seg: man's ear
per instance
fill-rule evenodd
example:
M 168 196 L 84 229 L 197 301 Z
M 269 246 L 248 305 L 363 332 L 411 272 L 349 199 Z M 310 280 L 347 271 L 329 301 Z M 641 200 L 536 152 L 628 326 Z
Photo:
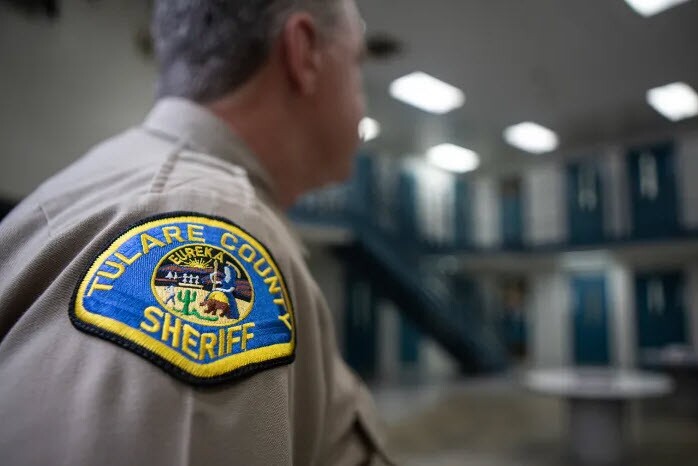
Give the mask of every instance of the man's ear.
M 293 87 L 303 94 L 308 95 L 315 92 L 319 78 L 321 64 L 320 43 L 320 36 L 317 24 L 311 15 L 304 13 L 294 13 L 287 20 L 284 26 L 280 37 L 287 73 Z

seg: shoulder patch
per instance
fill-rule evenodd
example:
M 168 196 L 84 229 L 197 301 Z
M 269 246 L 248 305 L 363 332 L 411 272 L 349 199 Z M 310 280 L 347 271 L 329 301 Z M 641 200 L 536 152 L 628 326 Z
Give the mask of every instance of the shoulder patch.
M 183 381 L 198 385 L 211 385 L 293 361 L 296 342 L 294 312 L 284 279 L 269 251 L 244 230 L 225 219 L 186 213 L 173 213 L 144 220 L 116 238 L 92 264 L 76 289 L 70 311 L 71 320 L 78 329 L 111 341 L 142 356 Z

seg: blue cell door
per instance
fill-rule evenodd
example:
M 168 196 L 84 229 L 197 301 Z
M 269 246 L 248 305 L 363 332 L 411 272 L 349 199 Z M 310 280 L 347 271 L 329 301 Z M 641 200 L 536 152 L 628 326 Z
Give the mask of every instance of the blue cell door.
M 412 241 L 417 238 L 416 194 L 416 181 L 413 175 L 409 173 L 403 172 L 400 176 L 398 183 L 398 215 L 399 235 L 402 240 Z
M 363 221 L 373 221 L 372 214 L 375 211 L 371 207 L 373 203 L 374 192 L 372 183 L 374 170 L 373 167 L 373 158 L 366 154 L 360 154 L 355 159 L 355 173 L 351 188 L 352 190 L 350 203 L 353 213 L 359 217 Z
M 604 274 L 582 274 L 571 276 L 572 305 L 574 328 L 573 334 L 574 340 L 574 360 L 577 365 L 607 365 L 609 361 L 609 341 L 606 284 Z
M 523 279 L 514 278 L 503 281 L 500 285 L 499 293 L 501 297 L 502 309 L 500 327 L 500 332 L 502 339 L 513 354 L 522 355 L 525 353 L 526 341 L 526 319 L 525 312 L 526 290 L 526 285 Z
M 416 326 L 410 321 L 403 316 L 400 316 L 400 360 L 404 368 L 405 367 L 412 367 L 418 363 L 419 357 L 419 348 L 420 336 Z
M 597 165 L 593 163 L 587 162 L 568 165 L 567 175 L 568 181 L 567 205 L 569 233 L 569 241 L 574 244 L 587 244 L 600 242 L 604 239 L 602 202 L 601 175 Z
M 678 232 L 677 195 L 675 176 L 674 143 L 664 143 L 630 150 L 628 156 L 630 188 L 631 194 L 633 236 L 640 238 L 645 238 L 670 236 Z
M 362 376 L 369 378 L 375 374 L 376 364 L 376 321 L 375 302 L 370 283 L 356 276 L 350 271 L 348 281 L 347 304 L 345 316 L 345 339 L 344 344 L 347 363 Z
M 669 272 L 637 274 L 635 281 L 636 307 L 638 342 L 640 349 L 655 348 L 677 343 L 686 343 L 684 292 L 684 276 L 679 270 Z
M 504 181 L 500 186 L 500 223 L 502 235 L 502 243 L 504 247 L 513 248 L 517 248 L 523 246 L 523 205 L 521 189 L 521 184 L 519 179 L 510 179 Z

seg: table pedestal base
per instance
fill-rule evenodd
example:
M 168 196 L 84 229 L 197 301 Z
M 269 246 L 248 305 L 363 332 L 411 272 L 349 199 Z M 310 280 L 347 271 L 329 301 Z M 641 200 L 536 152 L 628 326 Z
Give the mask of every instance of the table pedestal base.
M 587 465 L 621 465 L 625 457 L 625 423 L 624 419 L 625 403 L 620 400 L 606 400 L 573 398 L 568 401 L 570 431 L 569 429 L 571 453 L 578 464 Z

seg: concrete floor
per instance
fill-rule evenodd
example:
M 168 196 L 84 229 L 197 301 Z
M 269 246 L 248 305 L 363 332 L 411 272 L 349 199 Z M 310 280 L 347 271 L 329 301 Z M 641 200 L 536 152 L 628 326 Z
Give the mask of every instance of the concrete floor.
M 400 465 L 439 466 L 466 465 L 491 466 L 565 466 L 574 464 L 567 454 L 566 421 L 566 405 L 558 399 L 535 395 L 522 389 L 516 375 L 486 379 L 462 380 L 373 387 L 379 411 L 386 420 L 390 451 Z M 628 408 L 628 438 L 629 456 L 622 466 L 698 466 L 698 415 L 674 408 L 665 400 L 661 402 L 633 403 Z

